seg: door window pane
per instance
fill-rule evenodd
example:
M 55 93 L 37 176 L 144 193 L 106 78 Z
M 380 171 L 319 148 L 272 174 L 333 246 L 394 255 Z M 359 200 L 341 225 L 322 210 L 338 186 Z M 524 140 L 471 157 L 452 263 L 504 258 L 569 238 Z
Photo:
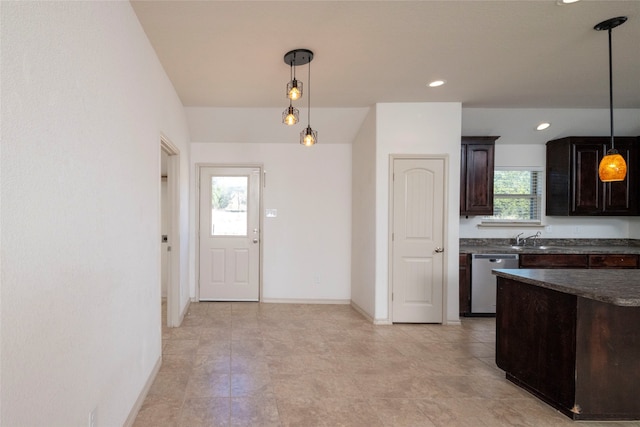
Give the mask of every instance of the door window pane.
M 248 177 L 244 176 L 216 176 L 211 178 L 211 207 L 212 211 L 211 218 L 211 236 L 247 236 L 247 209 Z

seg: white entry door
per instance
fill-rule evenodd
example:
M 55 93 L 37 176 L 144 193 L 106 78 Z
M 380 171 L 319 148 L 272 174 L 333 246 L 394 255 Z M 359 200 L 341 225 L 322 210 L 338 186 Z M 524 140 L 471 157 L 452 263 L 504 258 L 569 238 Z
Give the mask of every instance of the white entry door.
M 199 300 L 204 301 L 259 301 L 260 232 L 260 187 L 261 169 L 254 167 L 201 167 L 199 189 L 200 197 L 199 242 Z
M 443 323 L 444 249 L 444 158 L 395 158 L 393 162 L 393 175 L 392 276 L 392 321 L 412 323 Z

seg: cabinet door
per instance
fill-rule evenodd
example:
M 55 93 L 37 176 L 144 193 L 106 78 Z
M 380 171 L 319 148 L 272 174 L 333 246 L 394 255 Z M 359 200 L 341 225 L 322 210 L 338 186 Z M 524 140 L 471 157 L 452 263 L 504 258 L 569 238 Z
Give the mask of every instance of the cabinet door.
M 574 166 L 572 174 L 573 189 L 572 194 L 572 203 L 570 215 L 597 215 L 603 212 L 604 192 L 604 183 L 599 180 L 598 169 L 600 161 L 604 155 L 606 146 L 603 142 L 580 142 L 572 145 L 572 162 Z
M 460 215 L 466 214 L 466 191 L 467 187 L 466 182 L 466 174 L 467 164 L 466 160 L 467 146 L 464 142 L 461 145 L 461 160 L 460 183 Z
M 637 142 L 632 138 L 615 138 L 615 147 L 625 160 L 627 164 L 627 175 L 624 181 L 605 183 L 604 202 L 603 210 L 605 215 L 637 215 L 638 211 L 637 192 L 635 185 L 638 181 L 637 146 Z
M 461 316 L 465 316 L 471 312 L 470 297 L 471 297 L 470 280 L 471 276 L 470 271 L 469 255 L 465 254 L 460 254 L 459 257 L 459 312 Z
M 520 268 L 588 268 L 588 256 L 585 254 L 520 254 L 519 258 Z
M 469 215 L 493 215 L 493 191 L 494 169 L 494 144 L 468 144 L 466 148 L 466 178 L 465 213 Z
M 625 180 L 618 182 L 604 183 L 600 181 L 598 174 L 599 163 L 611 146 L 609 137 L 567 137 L 547 142 L 547 154 L 546 215 L 551 216 L 556 215 L 567 216 L 640 215 L 640 204 L 638 192 L 638 184 L 640 180 L 640 154 L 638 148 L 638 137 L 615 137 L 615 147 L 627 162 L 627 176 Z
M 574 406 L 576 366 L 575 360 L 577 300 L 576 296 L 504 278 L 497 277 L 496 347 L 496 365 L 506 371 L 507 377 L 517 379 L 516 384 L 525 385 L 527 389 L 534 390 L 535 394 L 564 408 L 570 408 Z
M 634 269 L 638 268 L 638 255 L 610 254 L 606 254 L 597 255 L 589 255 L 589 268 L 627 268 Z

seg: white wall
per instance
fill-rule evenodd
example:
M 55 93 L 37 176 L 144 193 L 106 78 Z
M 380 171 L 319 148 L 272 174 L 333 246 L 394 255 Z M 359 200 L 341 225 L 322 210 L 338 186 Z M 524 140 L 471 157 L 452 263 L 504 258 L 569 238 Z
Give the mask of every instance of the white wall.
M 285 104 L 282 108 L 220 108 L 190 107 L 186 108 L 191 137 L 194 142 L 261 143 L 279 143 L 288 142 L 295 143 L 299 139 L 299 134 L 307 125 L 307 108 L 300 106 L 300 122 L 293 126 L 286 126 L 282 124 L 282 114 Z M 369 108 L 311 108 L 311 127 L 319 132 L 318 139 L 320 144 L 351 144 Z
M 352 145 L 352 242 L 351 255 L 352 259 L 351 272 L 351 301 L 371 318 L 375 318 L 376 268 L 376 173 L 376 109 L 372 107 Z
M 640 218 L 636 217 L 629 220 L 629 238 L 632 239 L 640 239 Z
M 262 301 L 349 302 L 351 293 L 350 283 L 351 245 L 351 144 L 320 143 L 312 147 L 305 147 L 297 143 L 297 133 L 295 142 L 279 143 L 191 143 L 192 181 L 195 185 L 198 164 L 262 164 L 266 173 L 266 185 L 263 189 L 263 209 L 277 209 L 277 218 L 266 218 L 262 211 L 263 276 Z M 191 240 L 195 242 L 195 231 L 197 204 L 194 185 L 192 185 L 192 210 L 194 214 Z M 195 245 L 192 249 L 194 270 L 196 250 Z M 195 295 L 195 277 L 190 291 Z
M 447 280 L 446 289 L 446 321 L 455 322 L 459 320 L 458 300 L 459 204 L 460 167 L 461 111 L 460 103 L 398 103 L 394 104 L 376 104 L 377 133 L 376 170 L 376 292 L 375 319 L 380 321 L 389 320 L 389 281 L 388 274 L 389 240 L 389 155 L 394 154 L 436 154 L 448 156 L 448 174 L 445 178 L 447 187 L 445 245 Z
M 4 426 L 86 426 L 90 411 L 96 408 L 98 426 L 122 426 L 161 355 L 160 302 L 160 134 L 164 134 L 182 151 L 181 186 L 188 186 L 189 139 L 183 109 L 174 91 L 128 2 L 2 2 L 2 133 L 1 184 L 1 338 L 0 424 Z M 188 208 L 186 194 L 180 202 L 184 213 Z M 180 248 L 188 248 L 186 231 Z M 188 228 L 185 215 L 181 227 Z
M 495 155 L 495 167 L 502 167 L 546 167 L 546 141 L 569 136 L 605 136 L 609 134 L 609 110 L 595 109 L 582 110 L 576 109 L 462 109 L 463 135 L 488 135 L 501 136 L 496 142 Z M 540 229 L 543 238 L 638 238 L 640 234 L 638 219 L 626 217 L 547 217 L 543 211 L 542 227 L 527 228 L 519 227 L 496 227 L 486 228 L 478 227 L 482 217 L 460 217 L 460 238 L 510 238 L 523 231 L 532 234 Z M 616 136 L 640 136 L 640 109 L 614 111 Z M 542 121 L 552 122 L 552 126 L 544 131 L 535 131 L 535 126 Z M 543 207 L 546 199 L 543 191 Z

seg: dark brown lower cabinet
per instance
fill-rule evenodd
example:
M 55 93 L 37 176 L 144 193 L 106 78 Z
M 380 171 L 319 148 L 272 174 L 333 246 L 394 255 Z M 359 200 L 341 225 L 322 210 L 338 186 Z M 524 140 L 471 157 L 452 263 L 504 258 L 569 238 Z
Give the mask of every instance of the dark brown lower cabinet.
M 588 255 L 584 254 L 521 254 L 519 257 L 519 262 L 520 268 L 588 268 Z
M 618 254 L 609 254 L 605 255 L 589 255 L 589 268 L 622 268 L 637 269 L 639 265 L 637 255 Z
M 634 269 L 640 266 L 638 255 L 628 254 L 529 254 L 521 254 L 519 258 L 519 264 L 520 268 L 547 268 L 551 269 L 556 268 L 625 268 Z
M 470 255 L 466 254 L 459 254 L 459 310 L 460 316 L 465 316 L 471 313 L 471 282 L 471 270 Z
M 505 278 L 498 277 L 497 287 L 496 342 L 496 364 L 506 372 L 507 379 L 529 391 L 574 420 L 640 420 L 640 329 L 640 307 L 624 307 L 572 295 Z

